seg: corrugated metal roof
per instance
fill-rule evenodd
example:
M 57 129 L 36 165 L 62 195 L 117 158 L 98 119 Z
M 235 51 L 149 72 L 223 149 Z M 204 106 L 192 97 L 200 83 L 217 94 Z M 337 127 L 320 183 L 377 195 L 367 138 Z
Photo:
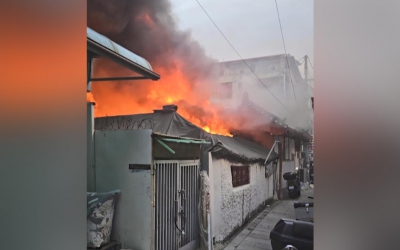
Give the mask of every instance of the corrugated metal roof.
M 87 40 L 93 42 L 107 52 L 110 52 L 123 58 L 129 61 L 133 65 L 127 65 L 129 66 L 133 66 L 134 70 L 139 73 L 147 76 L 151 79 L 156 80 L 160 79 L 159 75 L 154 72 L 153 71 L 152 67 L 148 61 L 142 57 L 139 56 L 118 44 L 114 42 L 105 36 L 100 34 L 88 27 L 87 28 Z M 124 62 L 124 66 L 127 66 L 126 62 Z M 92 48 L 87 48 L 90 49 Z M 115 62 L 115 58 L 114 59 Z

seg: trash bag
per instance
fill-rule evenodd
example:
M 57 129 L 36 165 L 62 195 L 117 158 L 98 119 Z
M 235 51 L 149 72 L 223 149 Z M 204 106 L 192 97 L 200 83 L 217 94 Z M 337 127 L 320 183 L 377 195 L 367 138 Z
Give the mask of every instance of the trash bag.
M 111 233 L 114 213 L 115 208 L 118 195 L 120 194 L 120 190 L 117 190 L 105 193 L 89 192 L 87 194 L 87 247 L 97 248 L 101 246 L 110 242 Z

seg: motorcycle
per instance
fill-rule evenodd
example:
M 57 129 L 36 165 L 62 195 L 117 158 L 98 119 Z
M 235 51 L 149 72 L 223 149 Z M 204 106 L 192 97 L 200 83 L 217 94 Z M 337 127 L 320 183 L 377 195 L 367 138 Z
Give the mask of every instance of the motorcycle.
M 288 194 L 291 199 L 295 199 L 299 197 L 301 195 L 301 191 L 300 181 L 297 175 L 297 173 L 293 172 L 288 172 L 284 174 L 283 175 L 283 179 L 286 180 L 287 184 L 287 188 Z
M 313 203 L 306 203 L 300 202 L 294 204 L 294 207 L 296 216 L 296 220 L 288 219 L 281 219 L 275 226 L 271 231 L 270 236 L 272 248 L 274 250 L 313 250 L 313 207 Z M 313 197 L 309 197 L 307 198 L 313 199 Z

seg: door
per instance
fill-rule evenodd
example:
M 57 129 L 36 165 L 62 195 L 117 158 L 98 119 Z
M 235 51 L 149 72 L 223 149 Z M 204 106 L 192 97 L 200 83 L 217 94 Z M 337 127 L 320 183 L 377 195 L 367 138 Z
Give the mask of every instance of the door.
M 155 250 L 193 250 L 198 248 L 199 244 L 198 206 L 199 198 L 199 161 L 154 161 L 155 181 Z

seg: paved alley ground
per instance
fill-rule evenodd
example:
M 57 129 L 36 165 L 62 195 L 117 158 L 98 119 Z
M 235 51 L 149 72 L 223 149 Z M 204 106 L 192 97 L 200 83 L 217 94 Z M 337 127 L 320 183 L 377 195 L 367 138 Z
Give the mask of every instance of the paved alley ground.
M 231 241 L 223 250 L 272 250 L 269 236 L 270 232 L 276 224 L 281 218 L 285 218 L 294 219 L 295 215 L 293 204 L 296 202 L 311 202 L 314 201 L 307 198 L 314 195 L 314 190 L 310 188 L 310 189 L 302 191 L 301 197 L 296 200 L 283 200 L 274 202 L 271 207 L 267 208 L 262 212 L 252 221 L 248 224 L 246 228 L 235 237 Z

